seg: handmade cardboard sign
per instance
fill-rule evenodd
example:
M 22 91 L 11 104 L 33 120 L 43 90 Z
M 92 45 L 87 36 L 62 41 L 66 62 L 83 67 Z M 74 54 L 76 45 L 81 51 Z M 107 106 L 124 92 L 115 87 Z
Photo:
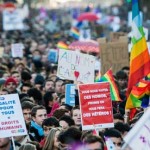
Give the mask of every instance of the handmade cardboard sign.
M 126 36 L 124 37 L 120 37 L 117 42 L 116 40 L 113 42 L 106 42 L 106 38 L 104 41 L 104 37 L 101 41 L 101 39 L 98 39 L 98 43 L 99 41 L 101 52 L 100 50 L 101 66 L 101 71 L 102 75 L 108 70 L 110 69 L 108 68 L 112 68 L 113 72 L 115 73 L 121 69 L 125 66 L 129 66 L 129 62 L 128 45 L 127 38 Z

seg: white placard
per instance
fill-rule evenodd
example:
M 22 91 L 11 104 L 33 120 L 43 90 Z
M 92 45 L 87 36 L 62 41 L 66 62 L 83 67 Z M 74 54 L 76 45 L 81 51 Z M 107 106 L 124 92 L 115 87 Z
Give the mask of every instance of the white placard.
M 91 30 L 89 29 L 83 29 L 81 30 L 80 31 L 80 35 L 79 40 L 82 41 L 87 41 L 91 40 Z
M 16 9 L 12 11 L 11 12 L 7 10 L 4 10 L 3 13 L 3 29 L 6 30 L 22 30 L 24 29 L 23 18 L 21 14 L 21 10 L 17 9 Z
M 14 43 L 16 44 L 12 44 L 11 47 L 12 57 L 21 57 L 22 59 L 23 55 L 23 49 L 24 47 L 22 43 Z
M 65 50 L 61 49 L 59 51 L 58 68 L 57 72 L 57 76 L 62 79 L 74 80 L 84 83 L 94 83 L 94 75 L 95 61 L 95 57 L 91 55 L 85 54 L 83 54 L 79 52 L 69 50 Z
M 18 94 L 10 94 L 6 95 L 0 95 L 0 138 L 9 137 L 18 136 L 27 135 L 27 132 L 25 123 L 22 111 Z
M 141 119 L 136 123 L 129 133 L 125 136 L 124 141 L 127 143 L 125 144 L 124 145 L 122 149 L 125 150 L 126 144 L 131 147 L 132 150 L 149 150 L 150 148 L 150 114 L 149 116 L 150 112 L 150 107 L 143 115 Z

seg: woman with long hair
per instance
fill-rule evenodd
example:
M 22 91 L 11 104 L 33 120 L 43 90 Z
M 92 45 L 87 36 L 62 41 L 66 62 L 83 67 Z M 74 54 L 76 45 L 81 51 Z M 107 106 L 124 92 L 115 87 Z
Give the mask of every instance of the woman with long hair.
M 42 150 L 59 150 L 59 143 L 58 139 L 57 139 L 59 134 L 61 130 L 58 128 L 52 128 L 49 133 L 46 139 L 46 141 L 44 145 Z

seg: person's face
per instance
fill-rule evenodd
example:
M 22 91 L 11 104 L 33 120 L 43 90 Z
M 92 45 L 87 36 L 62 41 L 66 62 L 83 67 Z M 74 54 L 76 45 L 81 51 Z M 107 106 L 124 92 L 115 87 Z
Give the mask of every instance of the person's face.
M 121 148 L 122 142 L 121 138 L 114 137 L 110 137 L 112 141 L 115 146 L 115 148 L 116 150 L 120 150 Z
M 6 146 L 7 148 L 10 143 L 10 139 L 8 138 L 0 138 L 0 149 L 3 148 L 3 150 Z
M 27 93 L 30 88 L 29 86 L 24 86 L 23 85 L 22 90 L 21 92 L 27 94 Z
M 65 104 L 65 98 L 62 98 L 61 101 L 61 105 L 64 104 Z
M 6 86 L 6 87 L 9 92 L 13 92 L 16 88 L 17 87 L 15 83 L 11 82 L 9 82 Z
M 46 138 L 49 132 L 54 126 L 45 126 L 44 124 L 43 128 L 44 132 L 44 135 Z
M 63 120 L 59 121 L 59 124 L 64 131 L 66 129 L 69 128 L 69 126 L 67 122 Z
M 54 82 L 50 81 L 47 81 L 45 85 L 45 91 L 49 91 L 54 90 Z
M 31 122 L 31 109 L 23 109 L 23 113 L 24 119 L 27 125 L 28 124 Z
M 46 119 L 47 118 L 47 114 L 45 109 L 39 109 L 39 111 L 38 109 L 34 118 L 33 116 L 33 121 L 37 123 L 38 125 L 42 126 L 42 124 L 45 118 Z
M 118 79 L 118 83 L 120 87 L 125 87 L 127 84 L 127 80 L 125 79 Z
M 16 80 L 17 84 L 18 85 L 21 79 L 20 75 L 18 74 L 20 73 L 16 73 L 12 74 L 12 77 Z
M 86 144 L 86 149 L 89 150 L 102 150 L 102 146 L 100 142 L 96 142 L 94 143 Z
M 58 148 L 60 143 L 58 140 L 58 136 L 60 132 L 61 131 L 56 131 L 54 141 L 54 147 Z
M 75 123 L 75 125 L 79 126 L 80 124 L 81 126 L 81 117 L 80 110 L 79 109 L 75 109 L 74 111 L 73 109 L 73 116 L 72 117 Z
M 6 91 L 0 91 L 0 95 L 5 95 L 9 93 Z
M 63 82 L 62 81 L 58 81 L 57 83 L 56 81 L 55 89 L 56 93 L 61 93 L 62 92 L 62 88 L 61 87 L 63 86 L 61 86 Z

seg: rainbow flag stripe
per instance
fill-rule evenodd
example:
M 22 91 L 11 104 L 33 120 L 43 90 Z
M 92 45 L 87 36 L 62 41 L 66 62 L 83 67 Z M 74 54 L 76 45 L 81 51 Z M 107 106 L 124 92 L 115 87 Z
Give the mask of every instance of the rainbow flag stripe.
M 130 109 L 138 107 L 141 107 L 142 102 L 142 98 L 146 97 L 144 96 L 146 95 L 150 95 L 150 81 L 141 80 L 138 85 L 139 86 L 133 86 L 132 90 L 127 100 L 126 105 L 126 109 Z
M 62 41 L 61 41 L 57 43 L 57 48 L 64 49 L 68 49 L 68 45 Z
M 74 38 L 78 40 L 79 39 L 80 33 L 78 29 L 74 27 L 72 27 L 71 30 L 71 36 L 75 37 Z
M 150 73 L 150 56 L 148 52 L 148 49 L 144 33 L 142 25 L 142 20 L 141 22 L 140 16 L 138 4 L 138 0 L 132 0 L 132 36 L 132 42 L 133 46 L 131 50 L 130 61 L 130 71 L 128 85 L 127 96 L 129 95 L 131 90 L 132 90 L 132 87 L 136 85 L 140 80 Z
M 99 81 L 100 82 L 109 82 L 110 83 L 110 87 L 111 97 L 112 101 L 122 101 L 119 95 L 118 89 L 115 82 L 112 71 L 110 68 L 101 78 Z

